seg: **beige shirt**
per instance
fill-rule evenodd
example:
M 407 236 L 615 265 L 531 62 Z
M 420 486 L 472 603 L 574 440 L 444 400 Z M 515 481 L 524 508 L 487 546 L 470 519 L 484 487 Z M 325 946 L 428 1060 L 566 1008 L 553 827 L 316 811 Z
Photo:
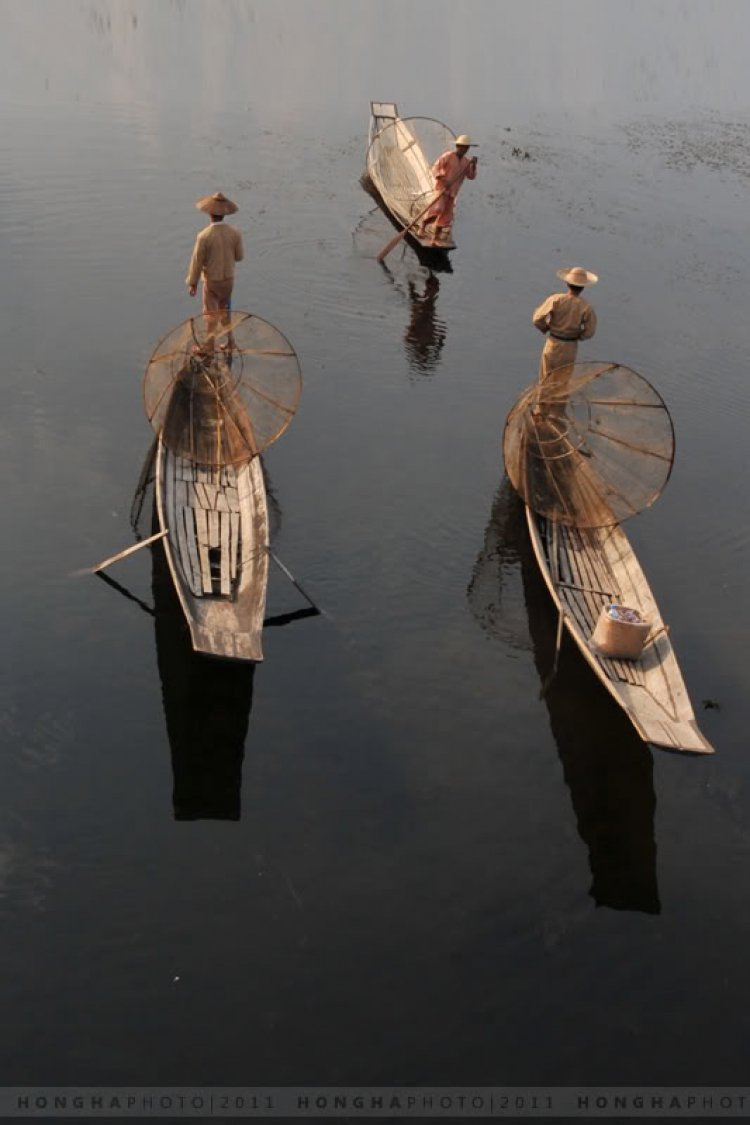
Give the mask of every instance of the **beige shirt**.
M 241 235 L 237 227 L 223 223 L 212 223 L 197 234 L 186 282 L 188 286 L 196 286 L 201 274 L 210 281 L 232 280 L 235 275 L 235 263 L 243 259 L 244 253 Z
M 583 340 L 591 338 L 595 335 L 597 323 L 595 311 L 581 296 L 577 296 L 567 293 L 552 294 L 533 314 L 533 325 L 545 334 L 548 330 L 553 337 L 562 337 L 569 340 Z

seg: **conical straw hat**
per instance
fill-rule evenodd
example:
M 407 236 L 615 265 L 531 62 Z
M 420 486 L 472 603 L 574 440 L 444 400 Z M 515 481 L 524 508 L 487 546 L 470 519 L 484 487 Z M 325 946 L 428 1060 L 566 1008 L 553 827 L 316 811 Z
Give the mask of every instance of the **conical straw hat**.
M 465 134 L 461 134 L 456 138 L 455 142 L 456 146 L 476 147 L 476 144 L 469 135 Z
M 557 277 L 569 284 L 579 287 L 591 286 L 597 283 L 598 279 L 598 275 L 588 271 L 584 267 L 577 266 L 570 269 L 563 269 L 556 271 Z
M 198 210 L 204 213 L 214 215 L 228 215 L 237 212 L 238 208 L 236 204 L 224 196 L 222 192 L 216 192 L 212 196 L 204 197 L 198 200 L 195 205 Z

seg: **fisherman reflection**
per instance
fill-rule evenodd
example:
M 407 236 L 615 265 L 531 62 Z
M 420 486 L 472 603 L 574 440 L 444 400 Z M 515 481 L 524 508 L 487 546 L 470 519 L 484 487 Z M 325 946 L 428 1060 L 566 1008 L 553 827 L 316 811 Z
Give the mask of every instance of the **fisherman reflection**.
M 654 835 L 655 800 L 652 753 L 633 730 L 628 719 L 593 678 L 590 669 L 574 647 L 564 643 L 557 670 L 544 695 L 551 728 L 576 817 L 578 831 L 587 848 L 592 881 L 589 893 L 597 906 L 654 914 L 660 913 L 656 868 L 656 847 Z M 524 506 L 505 478 L 495 500 L 467 595 L 474 618 L 487 633 L 513 648 L 531 647 L 540 682 L 546 684 L 554 663 L 556 623 L 552 603 L 536 562 L 527 529 Z
M 425 274 L 419 273 L 408 278 L 405 291 L 402 283 L 389 268 L 385 262 L 380 262 L 383 272 L 397 291 L 408 298 L 411 314 L 404 336 L 406 354 L 410 370 L 417 375 L 431 374 L 437 368 L 447 333 L 447 326 L 437 315 L 436 306 L 439 289 L 439 280 L 434 271 L 429 268 L 421 293 L 418 286 L 418 279 Z
M 405 333 L 405 344 L 410 367 L 415 373 L 426 374 L 433 372 L 438 365 L 440 354 L 445 342 L 446 334 L 446 325 L 436 316 L 436 304 L 440 286 L 438 278 L 432 270 L 428 275 L 421 295 L 415 282 L 410 279 L 407 284 L 411 310 L 411 317 Z

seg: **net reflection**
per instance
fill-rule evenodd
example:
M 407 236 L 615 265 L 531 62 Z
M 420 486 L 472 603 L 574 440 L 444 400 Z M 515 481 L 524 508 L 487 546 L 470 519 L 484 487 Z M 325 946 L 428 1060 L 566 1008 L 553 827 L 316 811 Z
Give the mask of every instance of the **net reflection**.
M 592 880 L 589 892 L 597 906 L 654 914 L 660 913 L 656 868 L 656 847 L 654 835 L 655 800 L 652 753 L 633 730 L 627 718 L 591 678 L 589 670 L 574 646 L 564 639 L 558 669 L 544 697 L 551 729 L 571 797 L 579 834 L 587 847 Z M 554 662 L 556 620 L 553 606 L 534 557 L 527 531 L 524 506 L 505 477 L 495 500 L 467 595 L 473 614 L 484 630 L 516 648 L 530 647 L 541 684 L 545 682 Z

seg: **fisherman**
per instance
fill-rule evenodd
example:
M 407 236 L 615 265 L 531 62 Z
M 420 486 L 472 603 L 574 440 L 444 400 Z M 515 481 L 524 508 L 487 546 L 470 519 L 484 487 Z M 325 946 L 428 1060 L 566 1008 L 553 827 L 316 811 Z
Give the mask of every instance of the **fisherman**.
M 597 323 L 595 311 L 591 305 L 581 297 L 582 289 L 587 285 L 597 284 L 598 276 L 579 266 L 557 271 L 557 276 L 568 284 L 568 292 L 553 294 L 534 311 L 533 324 L 541 332 L 548 335 L 542 354 L 539 377 L 540 384 L 544 382 L 554 369 L 575 364 L 578 342 L 595 336 Z
M 435 181 L 434 188 L 439 194 L 428 210 L 417 232 L 418 237 L 426 237 L 428 224 L 435 222 L 433 244 L 438 244 L 444 232 L 449 229 L 453 221 L 455 210 L 455 201 L 464 179 L 475 180 L 477 175 L 477 157 L 468 158 L 467 154 L 469 147 L 476 147 L 470 136 L 463 134 L 456 138 L 454 151 L 447 150 L 440 156 L 431 169 Z
M 186 281 L 191 296 L 195 296 L 199 279 L 203 279 L 203 312 L 208 318 L 209 335 L 218 318 L 222 324 L 228 324 L 235 273 L 235 263 L 243 259 L 244 253 L 241 235 L 236 226 L 222 223 L 225 215 L 235 214 L 238 206 L 218 191 L 211 196 L 199 199 L 196 204 L 198 210 L 210 216 L 210 224 L 197 234 Z

